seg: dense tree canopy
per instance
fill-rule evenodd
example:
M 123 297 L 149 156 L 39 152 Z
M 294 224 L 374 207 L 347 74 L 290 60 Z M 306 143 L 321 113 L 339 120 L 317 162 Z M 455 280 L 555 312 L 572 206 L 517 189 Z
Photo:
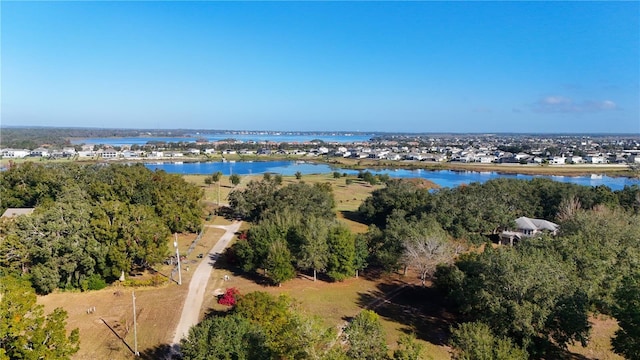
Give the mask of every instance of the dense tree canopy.
M 639 205 L 640 187 L 634 185 L 619 191 L 612 191 L 606 186 L 590 187 L 558 182 L 541 178 L 536 178 L 529 181 L 503 178 L 488 181 L 484 183 L 474 183 L 450 189 L 442 189 L 432 192 L 404 180 L 392 180 L 387 182 L 387 187 L 375 191 L 359 208 L 360 215 L 369 223 L 383 229 L 387 227 L 389 216 L 395 211 L 402 210 L 408 216 L 433 218 L 453 237 L 474 240 L 480 235 L 495 233 L 500 229 L 509 228 L 517 217 L 524 216 L 554 220 L 564 199 L 575 197 L 580 203 L 583 209 L 590 209 L 597 205 L 618 206 L 628 210 L 637 211 Z
M 79 349 L 79 336 L 78 329 L 73 330 L 68 336 L 65 327 L 67 315 L 65 311 L 58 308 L 48 315 L 44 314 L 43 305 L 36 305 L 36 295 L 28 283 L 22 279 L 9 276 L 0 277 L 0 359 L 48 359 L 59 360 L 70 359 Z
M 488 249 L 479 254 L 471 253 L 462 256 L 454 267 L 440 267 L 437 276 L 437 283 L 459 307 L 459 311 L 466 317 L 483 322 L 488 325 L 497 336 L 511 338 L 519 345 L 536 354 L 545 351 L 552 342 L 563 347 L 572 341 L 577 341 L 585 344 L 588 337 L 590 327 L 587 319 L 588 301 L 586 296 L 576 284 L 575 270 L 570 264 L 564 263 L 560 257 L 535 248 L 519 249 L 501 248 L 496 250 Z
M 628 359 L 636 359 L 640 358 L 640 271 L 625 277 L 615 294 L 616 304 L 613 313 L 620 325 L 620 329 L 616 331 L 615 336 L 612 341 L 613 348 L 615 352 L 626 357 Z
M 254 225 L 248 230 L 246 238 L 235 243 L 230 251 L 238 266 L 248 272 L 263 269 L 265 274 L 276 284 L 294 278 L 296 270 L 312 272 L 314 281 L 319 273 L 327 274 L 331 279 L 340 281 L 350 276 L 354 276 L 357 270 L 364 268 L 367 246 L 357 242 L 352 233 L 335 219 L 333 194 L 330 185 L 326 184 L 309 185 L 301 182 L 279 187 L 272 176 L 259 182 L 251 181 L 245 189 L 232 192 L 230 204 L 234 213 L 255 221 Z
M 141 165 L 98 165 L 84 166 L 73 164 L 44 166 L 27 163 L 0 173 L 0 197 L 3 206 L 36 207 L 34 214 L 5 222 L 1 228 L 0 265 L 5 273 L 28 274 L 38 293 L 48 293 L 58 287 L 86 289 L 91 276 L 111 281 L 135 268 L 145 268 L 162 261 L 168 254 L 167 240 L 171 232 L 197 231 L 201 225 L 200 189 L 187 183 L 180 177 L 162 172 L 152 172 Z

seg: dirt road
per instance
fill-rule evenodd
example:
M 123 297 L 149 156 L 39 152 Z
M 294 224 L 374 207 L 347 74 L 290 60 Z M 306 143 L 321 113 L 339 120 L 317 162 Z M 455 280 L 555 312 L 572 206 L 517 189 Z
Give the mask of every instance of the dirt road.
M 187 336 L 190 328 L 198 323 L 200 311 L 204 300 L 205 291 L 214 265 L 216 260 L 229 244 L 233 236 L 238 230 L 243 222 L 238 221 L 226 226 L 211 226 L 227 230 L 208 253 L 208 260 L 203 260 L 196 269 L 189 284 L 189 291 L 185 300 L 179 322 L 173 340 L 173 345 L 178 344 L 183 337 Z

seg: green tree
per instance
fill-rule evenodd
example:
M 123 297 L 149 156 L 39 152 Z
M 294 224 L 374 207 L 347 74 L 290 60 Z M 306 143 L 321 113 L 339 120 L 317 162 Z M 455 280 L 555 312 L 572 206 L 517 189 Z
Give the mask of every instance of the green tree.
M 230 174 L 230 180 L 233 185 L 236 186 L 239 184 L 240 184 L 240 176 L 236 174 L 232 174 L 231 176 Z
M 280 174 L 276 174 L 273 180 L 277 186 L 281 185 L 283 181 L 283 176 Z
M 418 360 L 422 359 L 421 354 L 423 350 L 423 346 L 417 342 L 414 334 L 401 334 L 397 342 L 398 346 L 396 350 L 394 350 L 393 357 L 394 360 Z
M 499 338 L 494 335 L 488 325 L 480 322 L 475 322 L 471 323 L 463 323 L 452 329 L 452 334 L 450 343 L 454 350 L 454 354 L 453 358 L 457 360 L 519 360 L 528 358 L 527 352 L 516 345 L 508 338 Z
M 184 359 L 215 359 L 234 360 L 271 359 L 271 354 L 265 343 L 265 337 L 260 328 L 245 318 L 236 314 L 232 314 L 227 316 L 208 318 L 190 329 L 187 337 L 181 340 L 181 353 Z
M 316 217 L 308 217 L 296 228 L 295 232 L 298 238 L 297 242 L 299 247 L 297 262 L 299 268 L 313 271 L 313 278 L 316 282 L 317 271 L 325 271 L 327 266 L 329 251 L 329 247 L 327 242 L 329 227 L 329 223 L 324 219 Z
M 221 180 L 222 174 L 223 173 L 219 171 L 215 171 L 217 172 L 212 173 L 211 177 L 211 181 L 215 183 L 217 183 Z
M 573 341 L 578 341 L 586 345 L 590 327 L 587 316 L 588 299 L 577 283 L 574 276 L 575 270 L 570 264 L 564 263 L 560 256 L 549 251 L 533 247 L 519 246 L 515 248 L 486 249 L 482 254 L 464 254 L 456 263 L 455 268 L 440 267 L 437 272 L 436 283 L 459 308 L 460 312 L 471 319 L 486 323 L 497 336 L 510 338 L 536 356 L 542 356 L 550 348 L 556 345 L 562 347 Z
M 632 276 L 625 277 L 615 294 L 616 305 L 614 308 L 613 314 L 616 318 L 620 327 L 616 332 L 612 342 L 613 348 L 615 352 L 629 359 L 640 359 L 640 273 L 636 273 Z
M 341 225 L 330 228 L 327 241 L 328 245 L 328 254 L 327 273 L 330 278 L 336 281 L 341 281 L 352 276 L 356 270 L 356 252 L 355 237 L 351 231 L 344 226 Z
M 385 341 L 385 335 L 378 314 L 370 310 L 363 310 L 353 319 L 345 329 L 345 333 L 347 336 L 348 349 L 347 354 L 351 359 L 377 360 L 388 359 L 387 348 Z
M 222 172 L 219 171 L 215 171 L 211 176 L 211 181 L 217 184 L 217 204 L 219 207 L 220 203 L 220 181 L 222 176 Z
M 296 304 L 292 302 L 290 298 L 285 295 L 275 297 L 263 292 L 254 292 L 241 297 L 236 305 L 235 313 L 240 316 L 259 326 L 265 336 L 265 344 L 271 352 L 274 359 L 320 359 L 329 349 L 330 342 L 335 339 L 335 332 L 330 329 L 323 329 L 318 319 L 307 316 L 299 311 Z
M 68 359 L 79 350 L 79 331 L 75 328 L 68 336 L 65 329 L 67 314 L 64 310 L 58 308 L 48 315 L 44 315 L 43 305 L 36 305 L 36 296 L 33 290 L 26 281 L 8 276 L 0 278 L 0 359 Z
M 295 277 L 295 270 L 292 264 L 292 259 L 291 254 L 284 241 L 275 241 L 269 245 L 268 253 L 267 254 L 265 267 L 268 271 L 268 275 L 274 283 L 279 285 L 283 282 L 291 279 Z
M 296 179 L 299 180 L 302 178 L 302 173 L 299 171 L 298 171 L 294 174 Z

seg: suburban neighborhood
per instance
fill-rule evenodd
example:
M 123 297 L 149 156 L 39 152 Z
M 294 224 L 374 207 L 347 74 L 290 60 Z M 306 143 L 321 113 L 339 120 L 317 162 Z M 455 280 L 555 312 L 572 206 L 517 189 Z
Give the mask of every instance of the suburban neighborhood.
M 0 148 L 0 157 L 9 159 L 28 158 L 60 158 L 114 160 L 161 159 L 176 160 L 180 159 L 203 160 L 215 156 L 259 157 L 332 158 L 369 159 L 375 160 L 443 163 L 447 162 L 493 164 L 541 164 L 558 165 L 581 164 L 640 164 L 640 136 L 608 136 L 493 135 L 454 135 L 425 136 L 411 135 L 389 135 L 373 137 L 370 141 L 347 143 L 316 141 L 300 142 L 250 141 L 229 139 L 217 141 L 207 141 L 203 139 L 193 142 L 175 142 L 151 141 L 144 145 L 130 145 L 112 146 L 100 144 L 80 144 L 58 148 L 44 144 L 33 149 Z

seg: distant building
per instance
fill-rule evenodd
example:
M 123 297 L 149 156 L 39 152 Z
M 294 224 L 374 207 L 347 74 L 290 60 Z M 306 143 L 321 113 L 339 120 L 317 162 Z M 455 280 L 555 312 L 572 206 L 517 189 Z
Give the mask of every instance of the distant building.
M 12 218 L 23 215 L 29 215 L 34 212 L 34 208 L 9 208 L 2 214 L 1 218 Z
M 22 158 L 26 157 L 30 155 L 30 150 L 22 149 L 13 149 L 7 148 L 9 149 L 4 149 L 0 150 L 0 155 L 5 158 Z

